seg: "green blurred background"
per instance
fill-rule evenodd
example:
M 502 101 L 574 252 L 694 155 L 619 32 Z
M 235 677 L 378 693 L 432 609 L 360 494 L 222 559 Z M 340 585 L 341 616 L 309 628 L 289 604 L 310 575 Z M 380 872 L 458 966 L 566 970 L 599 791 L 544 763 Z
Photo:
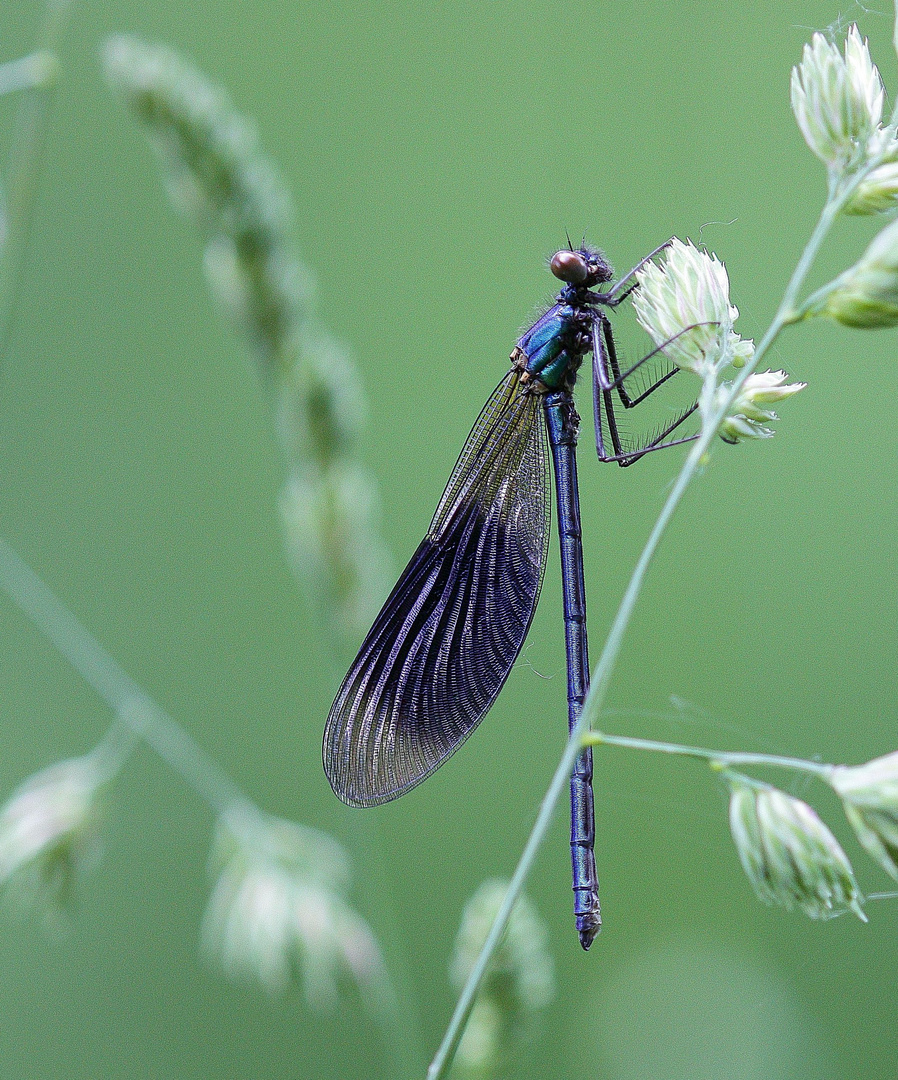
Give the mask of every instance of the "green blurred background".
M 671 234 L 701 239 L 727 262 L 745 336 L 763 332 L 823 201 L 824 171 L 802 143 L 788 108 L 788 74 L 805 40 L 839 13 L 824 0 L 701 3 L 401 2 L 123 3 L 76 8 L 46 158 L 11 358 L 0 375 L 0 529 L 120 661 L 267 810 L 331 831 L 358 854 L 361 814 L 336 802 L 320 768 L 320 733 L 335 687 L 309 605 L 285 565 L 275 505 L 282 475 L 267 402 L 251 363 L 209 300 L 194 230 L 170 211 L 143 136 L 102 84 L 96 48 L 106 34 L 126 30 L 182 49 L 254 119 L 296 197 L 301 254 L 318 275 L 321 319 L 351 348 L 371 401 L 365 456 L 381 482 L 386 535 L 399 567 L 418 542 L 467 430 L 502 371 L 517 332 L 554 290 L 544 261 L 569 231 L 601 245 L 622 271 Z M 681 509 L 653 569 L 612 688 L 610 730 L 851 763 L 898 748 L 896 332 L 859 333 L 821 323 L 788 331 L 769 360 L 811 385 L 784 408 L 775 441 L 719 450 Z M 572 931 L 565 813 L 560 813 L 528 889 L 549 926 L 560 991 L 518 1075 L 636 1080 L 893 1080 L 898 999 L 898 905 L 871 904 L 868 927 L 848 917 L 822 925 L 757 904 L 728 840 L 724 791 L 702 765 L 609 749 L 596 754 L 597 812 L 605 933 L 585 956 Z M 7 915 L 0 926 L 0 1078 L 358 1078 L 384 1075 L 380 1036 L 351 992 L 332 1015 L 310 1014 L 299 991 L 279 1000 L 229 983 L 197 955 L 212 818 L 181 781 L 144 750 L 122 775 L 109 815 L 105 853 L 61 932 Z M 434 1050 L 453 1004 L 446 963 L 463 904 L 484 877 L 510 874 L 563 744 L 565 676 L 555 546 L 528 650 L 484 726 L 452 762 L 410 796 L 374 811 L 425 1052 Z M 51 761 L 87 750 L 107 727 L 107 709 L 10 605 L 0 599 L 0 790 Z M 673 450 L 625 471 L 597 465 L 585 439 L 580 482 L 594 654 L 681 457 Z M 6 0 L 0 11 L 3 60 L 31 49 L 40 12 L 32 2 Z M 815 282 L 847 266 L 877 223 L 846 219 L 824 252 Z M 889 16 L 858 11 L 888 85 L 898 87 Z M 833 799 L 813 799 L 846 844 L 867 892 L 889 885 L 848 835 Z M 388 924 L 382 902 L 363 877 L 352 895 L 378 931 Z M 15 100 L 0 100 L 0 130 L 7 146 Z

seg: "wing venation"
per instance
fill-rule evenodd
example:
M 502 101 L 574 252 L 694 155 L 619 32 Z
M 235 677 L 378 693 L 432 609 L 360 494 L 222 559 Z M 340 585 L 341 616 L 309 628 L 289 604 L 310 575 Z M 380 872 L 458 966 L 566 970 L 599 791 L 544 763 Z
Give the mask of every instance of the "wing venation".
M 323 747 L 324 768 L 336 794 L 348 804 L 366 806 L 392 800 L 415 786 L 441 765 L 467 738 L 497 697 L 523 644 L 535 610 L 545 566 L 549 531 L 549 506 L 547 445 L 539 394 L 521 384 L 519 373 L 512 369 L 492 394 L 468 437 L 427 532 L 376 619 L 338 693 L 327 719 Z

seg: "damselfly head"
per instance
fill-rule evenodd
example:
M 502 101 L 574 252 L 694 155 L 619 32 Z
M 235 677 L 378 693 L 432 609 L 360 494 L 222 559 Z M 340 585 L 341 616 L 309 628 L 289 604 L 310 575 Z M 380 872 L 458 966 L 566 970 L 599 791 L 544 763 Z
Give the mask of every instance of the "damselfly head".
M 564 249 L 555 253 L 550 262 L 550 269 L 555 276 L 571 285 L 590 287 L 611 280 L 613 271 L 600 253 L 586 248 L 576 250 Z

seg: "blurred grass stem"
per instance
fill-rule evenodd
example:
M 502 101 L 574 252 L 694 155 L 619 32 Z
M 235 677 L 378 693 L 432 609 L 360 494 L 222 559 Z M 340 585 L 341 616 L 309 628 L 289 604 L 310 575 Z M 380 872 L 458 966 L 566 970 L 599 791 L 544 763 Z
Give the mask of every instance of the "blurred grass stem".
M 112 781 L 118 774 L 132 753 L 141 742 L 139 735 L 121 718 L 117 716 L 93 751 L 92 756 L 103 777 L 104 783 Z
M 128 675 L 6 541 L 0 538 L 0 586 L 24 613 L 116 714 L 116 719 L 92 753 L 106 780 L 114 777 L 140 740 L 145 742 L 207 802 L 219 818 L 239 816 L 264 824 L 265 816 L 209 754 Z M 406 1035 L 402 1033 L 394 986 L 385 972 L 373 982 L 374 1007 L 379 1020 L 401 1048 Z M 395 1065 L 402 1059 L 402 1049 L 393 1051 Z
M 26 90 L 43 86 L 55 77 L 57 62 L 54 54 L 47 51 L 37 51 L 16 60 L 0 64 L 0 95 L 20 90 Z
M 15 126 L 9 161 L 9 179 L 6 196 L 6 236 L 0 254 L 0 363 L 4 362 L 9 350 L 20 281 L 20 272 L 30 236 L 45 140 L 59 79 L 55 58 L 67 27 L 74 0 L 47 0 L 36 52 L 20 63 L 40 58 L 44 77 L 35 80 L 21 102 Z
M 34 625 L 57 649 L 116 714 L 117 721 L 98 748 L 113 760 L 121 756 L 124 743 L 118 726 L 123 725 L 137 738 L 143 740 L 168 764 L 220 815 L 236 805 L 253 806 L 235 783 L 174 719 L 167 714 L 118 664 L 6 541 L 0 538 L 0 586 Z
M 103 767 L 113 776 L 139 740 L 144 741 L 208 803 L 218 816 L 239 811 L 254 817 L 263 814 L 209 754 L 131 678 L 4 539 L 0 538 L 0 587 L 117 715 L 115 721 L 96 749 Z M 375 1004 L 380 1024 L 384 1027 L 392 1076 L 415 1076 L 421 1058 L 416 1043 L 417 1015 L 411 1004 L 406 984 L 407 972 L 402 968 L 398 984 L 386 977 L 378 986 Z M 384 877 L 383 865 L 378 863 L 378 876 Z
M 538 814 L 509 885 L 508 892 L 461 994 L 441 1043 L 427 1073 L 428 1080 L 439 1080 L 446 1076 L 489 965 L 548 830 L 559 801 L 569 785 L 571 773 L 584 736 L 598 720 L 623 641 L 651 563 L 660 542 L 691 481 L 703 465 L 720 426 L 749 376 L 754 372 L 784 327 L 795 321 L 796 300 L 820 248 L 833 223 L 863 179 L 880 163 L 877 159 L 841 186 L 831 181 L 826 204 L 789 281 L 776 314 L 749 361 L 703 415 L 703 425 L 671 489 L 636 564 L 593 673 L 589 692 L 578 720 L 545 795 Z

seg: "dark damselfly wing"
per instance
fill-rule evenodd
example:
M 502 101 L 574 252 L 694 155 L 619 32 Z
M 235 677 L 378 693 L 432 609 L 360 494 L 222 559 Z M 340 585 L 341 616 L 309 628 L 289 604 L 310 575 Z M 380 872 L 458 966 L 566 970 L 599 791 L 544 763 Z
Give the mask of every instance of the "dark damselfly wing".
M 337 796 L 350 805 L 369 806 L 395 799 L 425 779 L 465 741 L 496 699 L 522 647 L 535 610 L 545 568 L 549 533 L 549 502 L 547 443 L 540 395 L 522 383 L 518 371 L 512 370 L 492 393 L 466 441 L 426 535 L 381 610 L 341 686 L 328 717 L 323 740 L 324 769 Z

